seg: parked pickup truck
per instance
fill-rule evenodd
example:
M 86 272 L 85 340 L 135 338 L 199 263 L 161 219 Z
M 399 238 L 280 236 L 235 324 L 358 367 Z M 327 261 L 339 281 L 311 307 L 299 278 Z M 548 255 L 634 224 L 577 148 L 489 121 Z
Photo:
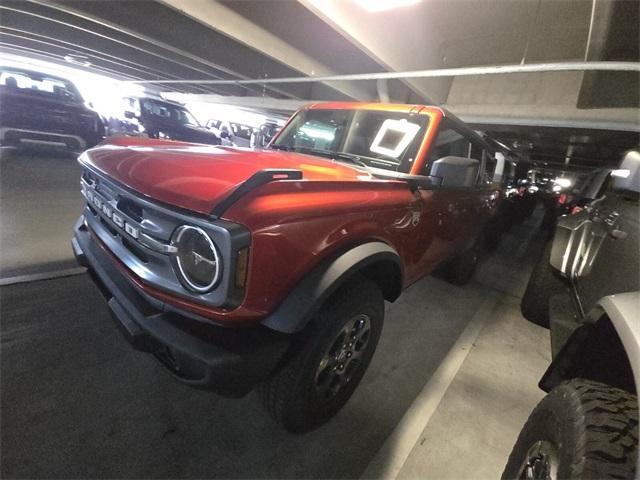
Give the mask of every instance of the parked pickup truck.
M 254 151 L 141 138 L 119 138 L 84 153 L 79 159 L 84 170 L 81 183 L 87 206 L 76 224 L 72 244 L 76 255 L 104 293 L 117 324 L 136 349 L 152 353 L 184 383 L 230 396 L 242 396 L 258 385 L 267 409 L 289 432 L 305 432 L 325 422 L 344 405 L 364 375 L 382 331 L 385 300 L 394 302 L 405 288 L 446 262 L 452 279 L 463 283 L 473 272 L 483 227 L 495 212 L 500 195 L 485 168 L 492 154 L 484 139 L 444 110 L 429 106 L 346 103 L 324 103 L 299 110 L 265 150 Z

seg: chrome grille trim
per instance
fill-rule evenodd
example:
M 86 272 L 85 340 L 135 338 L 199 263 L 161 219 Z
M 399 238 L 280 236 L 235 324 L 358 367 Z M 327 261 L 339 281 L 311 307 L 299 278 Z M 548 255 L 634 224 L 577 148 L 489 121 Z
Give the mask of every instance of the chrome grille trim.
M 141 245 L 162 254 L 172 254 L 177 252 L 177 248 L 169 243 L 165 243 L 150 236 L 142 231 L 143 227 L 117 208 L 117 200 L 113 199 L 109 200 L 97 191 L 94 187 L 84 180 L 81 180 L 81 192 L 89 204 L 95 208 L 101 218 L 108 222 L 110 226 L 114 228 L 120 234 L 128 239 L 136 241 Z M 118 220 L 113 220 L 115 216 Z
M 222 219 L 204 217 L 197 213 L 189 214 L 158 204 L 118 183 L 86 163 L 80 156 L 79 161 L 84 170 L 81 182 L 82 193 L 88 203 L 83 214 L 88 226 L 119 260 L 143 282 L 167 292 L 215 307 L 233 308 L 241 303 L 245 290 L 235 287 L 234 279 L 235 271 L 234 267 L 238 251 L 249 246 L 251 241 L 250 233 L 245 227 Z M 180 283 L 173 266 L 176 251 L 171 241 L 175 229 L 183 225 L 198 226 L 207 232 L 219 251 L 223 267 L 220 281 L 211 291 L 204 293 L 190 292 Z M 122 201 L 133 204 L 142 211 L 138 221 L 118 208 Z M 127 233 L 126 224 L 132 228 L 137 237 Z M 111 218 L 105 213 L 104 208 L 111 209 Z M 97 196 L 100 209 L 93 201 Z M 134 251 L 131 246 L 139 247 L 140 252 Z M 122 221 L 114 222 L 114 215 Z M 140 256 L 139 252 L 144 253 L 144 258 Z

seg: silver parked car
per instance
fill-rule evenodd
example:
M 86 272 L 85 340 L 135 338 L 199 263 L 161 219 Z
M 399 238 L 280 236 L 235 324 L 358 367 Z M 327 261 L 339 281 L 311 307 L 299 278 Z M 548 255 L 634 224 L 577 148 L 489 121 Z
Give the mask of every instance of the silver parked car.
M 548 307 L 553 361 L 539 384 L 548 394 L 533 411 L 520 434 L 503 473 L 503 479 L 601 479 L 605 478 L 634 479 L 638 470 L 638 413 L 637 390 L 640 383 L 640 207 L 640 151 L 631 151 L 624 158 L 619 168 L 611 173 L 612 181 L 607 190 L 580 212 L 560 218 L 548 255 L 543 258 L 545 268 L 535 268 L 530 281 L 539 288 L 527 288 L 528 303 Z

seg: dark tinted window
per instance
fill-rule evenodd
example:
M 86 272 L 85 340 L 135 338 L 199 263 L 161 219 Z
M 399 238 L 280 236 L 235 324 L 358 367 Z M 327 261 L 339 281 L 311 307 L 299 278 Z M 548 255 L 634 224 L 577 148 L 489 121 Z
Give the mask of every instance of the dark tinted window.
M 10 70 L 6 69 L 0 72 L 0 85 L 4 90 L 24 94 L 59 100 L 71 103 L 80 103 L 83 101 L 81 95 L 73 84 L 65 79 L 18 70 Z
M 429 155 L 429 164 L 441 158 L 448 156 L 468 157 L 470 152 L 470 141 L 458 132 L 450 128 L 441 127 L 431 147 Z
M 196 119 L 192 116 L 190 112 L 183 107 L 176 105 L 151 99 L 142 99 L 140 102 L 143 113 L 163 118 L 164 120 L 183 125 L 200 126 Z

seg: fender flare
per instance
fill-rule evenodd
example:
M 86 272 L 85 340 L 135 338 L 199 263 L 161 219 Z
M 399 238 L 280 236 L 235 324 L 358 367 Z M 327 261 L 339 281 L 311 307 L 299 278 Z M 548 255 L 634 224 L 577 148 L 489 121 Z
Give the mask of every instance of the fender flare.
M 403 265 L 400 257 L 396 251 L 386 243 L 378 241 L 374 241 L 359 245 L 332 257 L 322 262 L 303 278 L 275 310 L 261 322 L 265 327 L 284 333 L 296 333 L 303 329 L 330 295 L 355 274 L 379 262 L 394 266 L 399 277 L 391 288 L 385 290 L 385 300 L 393 301 L 401 294 L 403 282 Z
M 626 378 L 634 382 L 637 390 L 640 386 L 640 325 L 637 321 L 637 313 L 640 306 L 640 291 L 604 296 L 587 315 L 583 324 L 575 330 L 554 359 L 543 376 L 539 384 L 541 389 L 548 392 L 562 381 L 575 376 L 576 372 L 582 371 L 581 366 L 589 356 L 593 337 L 599 343 L 598 336 L 603 339 L 603 334 L 597 331 L 606 325 L 610 325 L 608 337 L 612 335 L 617 336 L 617 349 L 608 353 L 611 355 L 618 354 L 621 361 L 616 363 L 625 363 L 625 357 L 628 362 L 629 371 L 625 369 Z

